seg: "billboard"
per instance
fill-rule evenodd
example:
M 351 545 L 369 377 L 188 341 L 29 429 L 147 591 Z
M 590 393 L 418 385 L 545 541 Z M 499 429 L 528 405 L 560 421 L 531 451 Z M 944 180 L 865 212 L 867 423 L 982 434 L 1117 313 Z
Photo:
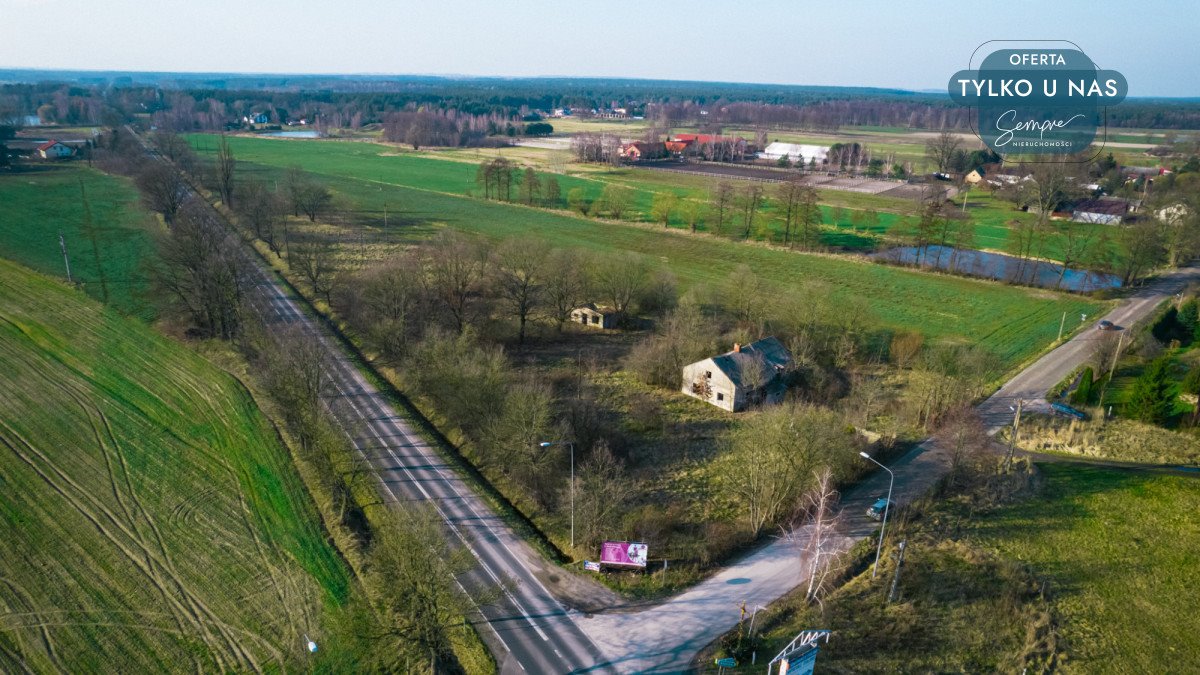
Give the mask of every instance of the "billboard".
M 602 546 L 601 559 L 601 564 L 631 567 L 645 568 L 647 564 L 648 547 L 646 543 L 618 541 L 605 541 Z

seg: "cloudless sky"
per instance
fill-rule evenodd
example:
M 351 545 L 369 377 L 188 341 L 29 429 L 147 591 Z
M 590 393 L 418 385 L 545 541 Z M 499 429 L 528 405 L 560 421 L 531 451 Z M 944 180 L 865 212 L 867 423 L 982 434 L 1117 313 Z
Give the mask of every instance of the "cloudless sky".
M 1119 70 L 1128 78 L 1131 96 L 1200 96 L 1200 9 L 1189 0 L 890 0 L 743 0 L 735 3 L 706 0 L 340 0 L 0 0 L 0 68 L 226 72 L 434 74 L 502 76 L 566 75 L 941 89 L 981 42 L 992 39 L 1069 39 L 1079 44 L 1101 67 Z

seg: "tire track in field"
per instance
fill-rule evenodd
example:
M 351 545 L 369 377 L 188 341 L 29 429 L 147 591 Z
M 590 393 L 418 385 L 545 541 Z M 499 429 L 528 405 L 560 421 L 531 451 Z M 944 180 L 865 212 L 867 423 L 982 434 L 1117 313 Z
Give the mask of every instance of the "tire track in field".
M 114 496 L 124 514 L 128 529 L 121 528 L 144 552 L 147 569 L 155 578 L 155 585 L 168 605 L 178 605 L 175 597 L 167 592 L 167 583 L 155 568 L 157 563 L 158 568 L 170 575 L 170 581 L 190 607 L 185 615 L 194 619 L 189 621 L 211 650 L 219 665 L 224 666 L 224 658 L 210 637 L 206 624 L 200 620 L 200 613 L 190 598 L 190 594 L 177 573 L 155 557 L 139 529 L 132 509 L 126 502 L 121 493 L 108 447 L 101 435 L 93 413 L 101 420 L 109 437 L 115 442 L 115 435 L 102 412 L 86 398 L 86 393 L 77 391 L 76 387 L 66 381 L 50 378 L 42 370 L 34 369 L 34 373 L 42 376 L 49 386 L 58 389 L 75 401 L 82 411 L 92 429 L 96 443 L 104 459 L 108 471 L 110 486 Z M 160 556 L 165 558 L 166 552 L 160 537 L 158 547 Z M 132 492 L 132 486 L 126 473 L 127 488 Z M 182 632 L 183 627 L 180 622 L 179 627 Z
M 47 627 L 41 624 L 42 618 L 42 613 L 37 606 L 32 595 L 28 593 L 14 581 L 4 577 L 0 577 L 0 582 L 10 590 L 12 596 L 29 610 L 28 614 L 32 615 L 38 619 L 38 627 L 43 649 L 51 663 L 55 667 L 61 672 L 65 672 L 56 650 L 53 639 Z
M 179 591 L 189 602 L 195 611 L 202 614 L 218 628 L 226 644 L 235 655 L 239 655 L 256 672 L 262 673 L 261 666 L 250 652 L 230 632 L 228 624 L 220 620 L 217 616 L 198 595 L 193 592 L 184 581 L 176 566 L 155 519 L 142 503 L 134 487 L 126 459 L 120 444 L 107 418 L 99 408 L 95 408 L 112 443 L 114 453 L 119 460 L 128 496 L 150 529 L 166 569 Z M 136 527 L 131 519 L 131 526 Z
M 95 527 L 98 533 L 112 544 L 148 579 L 170 604 L 186 617 L 206 643 L 222 670 L 229 670 L 221 650 L 211 643 L 211 636 L 198 615 L 194 615 L 174 594 L 167 592 L 167 587 L 155 568 L 155 560 L 152 552 L 141 544 L 109 509 L 91 498 L 86 491 L 4 421 L 0 419 L 0 442 L 28 466 L 56 493 Z M 132 550 L 118 533 L 135 544 L 140 551 Z M 18 445 L 28 449 L 24 453 Z
M 276 573 L 276 566 L 269 557 L 264 544 L 252 522 L 252 515 L 237 475 L 233 468 L 226 464 L 226 468 L 230 473 L 237 488 L 237 495 L 241 510 L 241 519 L 255 546 L 256 551 L 261 559 L 261 563 L 270 579 L 270 584 L 287 616 L 286 626 L 290 629 L 292 634 L 289 638 L 295 637 L 295 628 L 298 624 L 295 619 L 293 605 L 287 598 Z M 273 540 L 269 540 L 269 547 L 282 559 L 286 559 Z M 292 639 L 287 639 L 283 643 L 288 644 Z M 282 656 L 278 654 L 282 666 Z
M 182 435 L 173 428 L 163 425 L 160 420 L 147 413 L 138 402 L 127 399 L 119 392 L 104 388 L 105 394 L 115 400 L 123 402 L 128 410 L 137 412 L 137 417 L 150 426 L 163 432 L 178 443 L 187 447 L 215 463 L 220 463 L 222 458 L 205 446 L 196 442 L 192 439 Z M 21 325 L 0 313 L 0 320 L 10 325 L 35 347 L 39 355 L 43 360 L 60 365 L 81 380 L 92 382 L 94 377 L 58 355 L 41 347 L 41 343 Z M 161 403 L 163 408 L 179 414 L 180 410 L 146 387 L 141 390 Z M 168 365 L 164 368 L 164 362 L 154 362 L 143 359 L 149 369 L 171 372 L 172 366 Z M 194 385 L 190 385 L 197 399 L 209 402 L 208 394 L 203 392 Z M 177 370 L 181 378 L 171 380 L 173 385 L 179 386 L 179 380 L 186 382 L 191 379 L 186 371 Z M 27 361 L 28 354 L 23 351 L 17 357 Z M 57 381 L 42 374 L 45 378 L 53 383 Z
M 241 665 L 261 673 L 261 667 L 255 658 L 230 632 L 231 627 L 220 619 L 185 583 L 174 564 L 155 521 L 137 499 L 119 443 L 103 413 L 84 398 L 86 394 L 75 391 L 63 381 L 50 377 L 36 366 L 31 372 L 42 377 L 49 385 L 66 393 L 80 406 L 92 427 L 99 447 L 109 468 L 110 481 L 114 495 L 126 517 L 128 527 L 122 526 L 117 517 L 100 503 L 89 497 L 114 525 L 138 546 L 146 556 L 144 570 L 167 601 L 182 609 L 209 648 L 221 669 L 228 670 L 222 650 L 215 643 L 209 628 L 215 628 L 227 650 Z M 157 543 L 158 555 L 153 554 L 152 548 L 138 528 L 133 512 L 122 497 L 111 463 L 108 447 L 100 437 L 95 421 L 92 416 L 93 411 L 100 417 L 112 442 L 117 445 L 116 454 L 120 459 L 125 475 L 126 490 L 152 532 Z M 22 437 L 22 442 L 40 457 L 81 494 L 87 493 Z M 166 590 L 168 583 L 158 573 L 156 567 L 167 575 L 169 581 L 187 607 L 180 607 L 180 600 Z M 59 359 L 50 359 L 72 371 L 76 376 L 90 380 L 86 374 Z M 258 636 L 271 653 L 279 654 L 276 647 Z M 148 422 L 153 421 L 138 407 L 141 416 Z M 101 528 L 101 532 L 112 539 L 111 535 Z M 45 350 L 39 350 L 39 355 L 46 356 Z M 214 459 L 218 459 L 216 455 L 205 452 Z M 13 322 L 1 316 L 8 324 Z M 78 510 L 77 502 L 71 500 Z M 128 557 L 128 550 L 122 547 Z
M 244 633 L 258 640 L 282 664 L 284 659 L 278 648 L 263 637 L 225 623 L 183 582 L 156 521 L 144 507 L 134 490 L 124 454 L 107 418 L 99 408 L 82 399 L 79 393 L 49 377 L 39 368 L 32 371 L 72 397 L 84 412 L 92 429 L 93 436 L 103 455 L 113 496 L 128 526 L 123 528 L 111 511 L 98 503 L 94 504 L 114 526 L 133 541 L 145 554 L 144 565 L 138 565 L 154 584 L 169 605 L 177 607 L 179 601 L 166 592 L 166 581 L 156 572 L 155 567 L 165 573 L 191 611 L 183 614 L 202 632 L 215 657 L 220 659 L 220 650 L 215 649 L 204 628 L 213 625 L 237 662 L 257 672 L 263 671 L 253 654 L 232 633 Z M 189 389 L 197 402 L 202 401 L 211 413 L 218 413 L 209 392 L 203 391 L 186 377 L 187 373 L 175 364 L 151 362 L 144 350 L 130 357 L 140 360 L 153 369 L 163 370 L 182 393 Z M 291 604 L 276 575 L 277 569 L 270 561 L 262 542 L 249 519 L 249 509 L 238 481 L 238 497 L 243 510 L 243 524 L 254 541 L 260 557 L 271 577 L 272 586 L 283 607 L 291 614 Z M 133 559 L 130 551 L 105 529 L 97 515 L 86 508 L 82 501 L 72 499 L 43 472 L 34 466 L 39 475 L 83 514 L 129 558 Z M 215 454 L 208 448 L 170 431 L 170 435 L 206 457 L 219 460 L 233 473 L 224 458 Z M 42 360 L 56 363 L 90 382 L 93 378 L 78 367 L 41 349 Z M 18 434 L 19 441 L 36 454 L 73 488 L 80 487 L 31 444 Z M 115 394 L 118 399 L 126 402 L 147 422 L 162 428 L 138 403 Z M 116 454 L 121 466 L 127 496 L 122 495 L 111 454 Z M 137 524 L 139 513 L 150 530 L 157 546 L 151 546 Z M 37 344 L 23 326 L 0 314 L 0 319 L 11 325 L 28 340 Z M 101 436 L 92 412 L 99 417 L 115 450 L 111 452 Z M 152 396 L 165 408 L 179 413 L 179 409 L 151 391 Z M 184 503 L 216 492 L 215 487 L 195 495 Z M 185 634 L 178 614 L 172 613 L 180 634 Z M 226 414 L 208 415 L 226 421 Z M 28 455 L 22 460 L 33 466 Z M 218 663 L 223 670 L 230 669 L 223 663 Z M 270 548 L 280 553 L 273 542 Z M 8 446 L 16 452 L 15 446 L 5 442 Z M 157 547 L 157 556 L 152 550 Z
M 0 658 L 0 667 L 6 666 L 6 664 L 11 664 L 12 671 L 5 669 L 4 672 L 16 672 L 15 668 L 20 667 L 20 672 L 32 675 L 35 672 L 29 668 L 21 654 L 14 652 L 6 646 L 3 640 L 0 640 Z

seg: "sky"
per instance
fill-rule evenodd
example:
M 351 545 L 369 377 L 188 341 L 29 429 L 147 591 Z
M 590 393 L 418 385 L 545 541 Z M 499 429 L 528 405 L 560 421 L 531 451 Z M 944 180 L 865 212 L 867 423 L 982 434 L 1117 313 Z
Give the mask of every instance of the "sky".
M 744 0 L 736 3 L 707 0 L 440 0 L 416 2 L 405 0 L 0 0 L 0 68 L 283 73 L 359 73 L 503 76 L 593 76 L 942 90 L 983 41 L 1001 39 L 1064 39 L 1074 41 L 1101 67 L 1119 70 L 1127 77 L 1131 96 L 1200 96 L 1200 42 L 1194 38 L 1198 12 L 1187 2 L 1156 0 L 988 0 L 968 2 L 949 0 Z

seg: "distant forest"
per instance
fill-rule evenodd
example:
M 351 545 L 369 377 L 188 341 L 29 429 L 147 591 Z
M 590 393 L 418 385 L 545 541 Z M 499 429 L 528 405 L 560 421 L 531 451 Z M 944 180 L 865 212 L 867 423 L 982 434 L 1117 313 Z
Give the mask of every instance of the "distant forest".
M 700 125 L 746 125 L 824 130 L 863 125 L 938 130 L 970 129 L 970 111 L 955 104 L 945 95 L 886 89 L 615 79 L 547 78 L 490 78 L 132 73 L 0 70 L 0 123 L 20 123 L 26 116 L 37 116 L 42 123 L 114 125 L 149 114 L 157 125 L 179 131 L 233 129 L 248 116 L 262 115 L 269 125 L 304 120 L 321 128 L 351 128 L 392 122 L 389 135 L 400 141 L 409 133 L 396 127 L 398 116 L 434 130 L 440 144 L 478 144 L 489 136 L 517 134 L 547 111 L 569 107 L 581 116 L 619 108 L 665 126 Z M 1200 99 L 1130 99 L 1108 110 L 1107 123 L 1112 128 L 1200 129 Z

